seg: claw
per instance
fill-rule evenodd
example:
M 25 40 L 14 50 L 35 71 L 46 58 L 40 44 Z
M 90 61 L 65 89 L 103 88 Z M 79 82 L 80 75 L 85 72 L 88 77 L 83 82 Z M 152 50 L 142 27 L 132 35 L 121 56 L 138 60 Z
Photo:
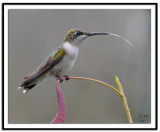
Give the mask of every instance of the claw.
M 61 80 L 58 82 L 62 83 L 63 81 L 63 80 L 60 76 L 59 80 Z
M 70 79 L 71 78 L 67 75 L 64 75 L 66 81 Z
M 56 75 L 57 79 L 61 80 L 58 82 L 62 83 L 63 82 L 63 78 L 58 75 Z

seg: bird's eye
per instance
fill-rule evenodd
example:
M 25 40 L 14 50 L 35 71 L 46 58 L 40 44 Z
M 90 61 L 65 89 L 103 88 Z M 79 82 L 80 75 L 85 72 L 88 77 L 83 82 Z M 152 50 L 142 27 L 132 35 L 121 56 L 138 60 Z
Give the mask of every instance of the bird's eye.
M 75 33 L 78 35 L 82 35 L 83 33 L 79 31 Z

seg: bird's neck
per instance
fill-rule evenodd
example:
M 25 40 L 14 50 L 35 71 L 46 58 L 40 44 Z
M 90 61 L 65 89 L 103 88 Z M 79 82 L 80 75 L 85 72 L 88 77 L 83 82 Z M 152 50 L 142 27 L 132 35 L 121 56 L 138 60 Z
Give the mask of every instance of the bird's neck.
M 63 47 L 67 54 L 72 55 L 77 55 L 78 53 L 79 48 L 76 46 L 68 42 L 65 42 L 63 45 Z

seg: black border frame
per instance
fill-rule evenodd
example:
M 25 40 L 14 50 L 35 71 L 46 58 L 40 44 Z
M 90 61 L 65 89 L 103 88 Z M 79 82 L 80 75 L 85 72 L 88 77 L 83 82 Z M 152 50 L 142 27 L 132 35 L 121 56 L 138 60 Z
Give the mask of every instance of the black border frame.
M 2 73 L 2 130 L 158 130 L 158 110 L 158 102 L 157 104 L 158 96 L 158 84 L 157 82 L 158 78 L 157 73 L 158 75 L 158 67 L 157 69 L 158 62 L 157 64 L 158 60 L 157 52 L 158 50 L 158 3 L 2 3 L 2 38 Z M 6 5 L 151 5 L 155 6 L 155 88 L 155 107 L 155 128 L 4 128 L 4 6 Z

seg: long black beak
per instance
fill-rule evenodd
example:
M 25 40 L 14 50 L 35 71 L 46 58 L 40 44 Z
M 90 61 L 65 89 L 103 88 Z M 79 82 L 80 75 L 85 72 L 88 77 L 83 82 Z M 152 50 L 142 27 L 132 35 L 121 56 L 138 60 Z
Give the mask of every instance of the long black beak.
M 119 35 L 107 32 L 91 32 L 87 33 L 84 33 L 89 36 L 100 35 L 110 35 L 118 37 L 130 44 L 132 46 L 134 45 L 129 41 L 121 36 L 119 36 Z
M 88 36 L 101 35 L 109 35 L 109 33 L 105 32 L 91 32 L 87 34 Z

